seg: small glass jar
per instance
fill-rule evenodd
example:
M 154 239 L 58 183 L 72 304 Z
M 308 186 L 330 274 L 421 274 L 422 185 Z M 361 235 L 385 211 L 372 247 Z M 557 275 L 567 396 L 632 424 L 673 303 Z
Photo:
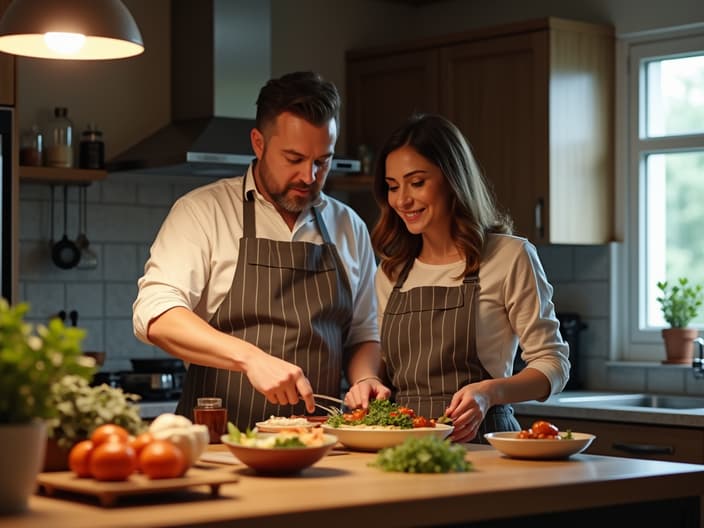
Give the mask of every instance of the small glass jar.
M 73 167 L 73 125 L 71 121 L 67 116 L 67 109 L 64 107 L 56 107 L 54 110 L 54 117 L 49 123 L 49 132 L 47 142 L 45 157 L 45 162 L 47 166 L 68 168 Z
M 31 129 L 23 132 L 21 136 L 20 147 L 20 165 L 27 166 L 41 166 L 43 163 L 43 135 L 38 125 L 34 124 Z
M 104 169 L 104 143 L 102 137 L 102 133 L 94 123 L 89 123 L 87 127 L 83 132 L 79 146 L 79 167 L 83 169 Z
M 226 432 L 227 420 L 227 409 L 222 407 L 222 399 L 217 397 L 205 397 L 201 398 L 197 398 L 197 406 L 193 409 L 194 421 L 197 424 L 207 425 L 211 444 L 220 443 L 220 438 Z

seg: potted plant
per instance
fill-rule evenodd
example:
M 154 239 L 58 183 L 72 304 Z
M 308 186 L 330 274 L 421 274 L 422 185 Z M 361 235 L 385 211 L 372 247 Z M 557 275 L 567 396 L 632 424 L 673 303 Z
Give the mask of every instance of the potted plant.
M 87 380 L 79 376 L 70 375 L 64 377 L 52 386 L 52 400 L 57 413 L 47 421 L 49 439 L 44 466 L 45 471 L 64 470 L 68 468 L 68 454 L 72 446 L 82 440 L 88 439 L 93 431 L 101 425 L 111 423 L 121 426 L 134 435 L 140 434 L 144 428 L 137 403 L 141 396 L 124 392 L 122 389 L 103 384 L 94 387 L 90 386 Z
M 656 299 L 660 304 L 665 321 L 669 324 L 669 328 L 663 328 L 662 334 L 665 344 L 667 360 L 663 363 L 681 364 L 691 363 L 693 358 L 693 342 L 698 336 L 698 330 L 687 326 L 697 316 L 704 299 L 704 295 L 701 284 L 690 285 L 687 278 L 679 278 L 676 284 L 670 286 L 667 281 L 657 283 L 658 288 L 662 291 L 662 295 Z
M 82 329 L 67 327 L 58 319 L 52 319 L 46 326 L 40 325 L 35 328 L 23 320 L 30 307 L 24 303 L 11 307 L 5 299 L 0 299 L 0 447 L 0 468 L 0 513 L 20 512 L 27 508 L 29 495 L 34 491 L 37 475 L 42 465 L 47 438 L 45 419 L 51 418 L 56 412 L 51 393 L 52 385 L 66 375 L 73 374 L 89 380 L 94 371 L 94 360 L 82 355 L 80 345 L 85 333 Z

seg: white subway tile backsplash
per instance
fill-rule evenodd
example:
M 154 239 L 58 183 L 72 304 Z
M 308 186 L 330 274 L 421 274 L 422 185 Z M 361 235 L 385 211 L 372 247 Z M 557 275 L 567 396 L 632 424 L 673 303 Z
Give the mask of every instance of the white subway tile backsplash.
M 574 251 L 575 275 L 576 280 L 581 281 L 590 281 L 599 280 L 608 281 L 610 268 L 610 254 L 608 245 L 597 245 L 593 246 L 575 246 Z
M 598 318 L 583 318 L 583 322 L 586 326 L 579 335 L 580 357 L 584 357 L 599 358 L 605 360 L 609 360 L 609 323 L 608 319 Z
M 556 245 L 548 246 L 542 245 L 537 247 L 538 253 L 549 282 L 554 285 L 558 282 L 569 281 L 575 280 L 574 271 L 574 256 L 572 246 Z
M 647 370 L 646 375 L 646 390 L 650 392 L 672 394 L 682 393 L 685 389 L 685 376 L 690 373 L 691 369 L 681 368 L 664 368 L 660 369 L 652 368 Z
M 146 358 L 153 357 L 154 353 L 152 346 L 140 342 L 133 334 L 132 322 L 131 318 L 110 318 L 105 325 L 105 346 L 107 354 L 112 359 L 119 359 L 123 360 L 137 357 Z
M 138 260 L 137 251 L 137 247 L 133 244 L 105 244 L 104 249 L 104 278 L 107 280 L 116 280 L 129 281 L 134 280 L 137 275 L 141 270 Z
M 619 391 L 646 391 L 646 384 L 647 368 L 634 366 L 632 367 L 617 366 L 607 368 L 608 386 Z
M 608 282 L 594 281 L 585 281 L 587 282 L 563 283 L 555 286 L 554 296 L 553 296 L 556 308 L 561 312 L 574 312 L 579 314 L 584 318 L 607 318 L 610 314 L 610 295 Z
M 132 305 L 137 295 L 138 291 L 136 281 L 129 282 L 111 282 L 105 283 L 105 304 L 106 308 L 105 313 L 106 317 L 132 317 Z
M 38 319 L 45 320 L 61 310 L 67 310 L 65 291 L 65 287 L 64 283 L 58 282 L 30 282 L 26 284 L 25 292 L 26 296 L 24 300 L 30 304 L 30 309 L 29 316 L 33 319 Z
M 103 328 L 104 324 L 102 319 L 93 319 L 83 318 L 80 312 L 77 326 L 84 329 L 86 332 L 86 336 L 82 344 L 82 349 L 85 351 L 105 351 Z
M 170 207 L 173 202 L 173 198 L 170 186 L 158 185 L 139 185 L 137 189 L 137 204 L 144 205 L 157 205 Z
M 103 203 L 118 204 L 133 204 L 137 203 L 137 184 L 130 182 L 120 181 L 116 179 L 112 179 L 101 182 L 101 200 Z
M 66 307 L 67 311 L 74 310 L 78 311 L 79 316 L 98 318 L 104 317 L 104 307 L 103 282 L 68 282 L 66 285 Z
M 36 201 L 28 201 L 23 203 L 19 213 L 19 236 L 20 240 L 36 240 L 41 238 L 43 234 L 41 221 L 43 205 L 44 202 Z

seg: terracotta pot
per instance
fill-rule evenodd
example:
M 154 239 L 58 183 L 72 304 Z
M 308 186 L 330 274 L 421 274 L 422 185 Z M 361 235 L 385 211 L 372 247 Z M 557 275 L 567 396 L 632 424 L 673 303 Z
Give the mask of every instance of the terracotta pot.
M 666 359 L 663 363 L 670 364 L 691 364 L 693 360 L 694 341 L 698 336 L 698 330 L 691 328 L 667 328 L 662 330 L 662 336 L 665 343 Z
M 66 448 L 60 447 L 54 438 L 48 438 L 47 441 L 45 456 L 44 461 L 43 471 L 64 471 L 69 469 L 68 464 L 68 457 L 70 448 Z

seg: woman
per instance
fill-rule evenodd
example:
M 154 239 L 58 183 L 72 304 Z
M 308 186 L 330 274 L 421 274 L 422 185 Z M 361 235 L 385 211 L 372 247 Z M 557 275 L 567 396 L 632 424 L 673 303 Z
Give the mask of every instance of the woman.
M 382 212 L 371 239 L 381 259 L 376 281 L 384 364 L 396 401 L 427 417 L 449 416 L 454 424 L 453 441 L 482 441 L 485 432 L 521 429 L 509 403 L 544 398 L 561 391 L 569 376 L 568 347 L 561 338 L 552 300 L 552 292 L 534 246 L 525 239 L 511 235 L 511 222 L 498 213 L 469 146 L 457 127 L 441 116 L 423 115 L 414 116 L 391 136 L 381 151 L 374 177 L 374 193 Z M 513 363 L 519 341 L 527 367 L 513 376 Z

